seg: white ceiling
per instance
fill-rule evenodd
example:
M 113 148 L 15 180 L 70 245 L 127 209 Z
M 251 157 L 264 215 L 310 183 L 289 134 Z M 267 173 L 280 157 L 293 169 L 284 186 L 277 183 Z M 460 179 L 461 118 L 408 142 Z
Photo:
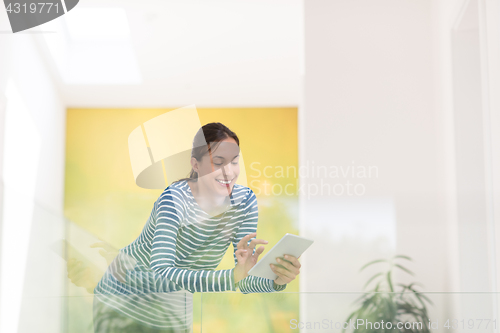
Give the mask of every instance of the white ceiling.
M 47 25 L 47 29 L 55 29 L 56 34 L 44 34 L 65 41 L 64 49 L 72 52 L 70 57 L 67 51 L 55 61 L 46 42 L 40 43 L 44 54 L 60 85 L 60 90 L 67 105 L 71 107 L 159 107 L 195 104 L 199 106 L 289 106 L 298 105 L 299 99 L 301 24 L 301 2 L 297 0 L 259 0 L 231 1 L 207 0 L 203 1 L 187 0 L 177 1 L 155 0 L 82 0 L 76 8 L 61 18 L 71 20 L 72 13 L 87 8 L 125 8 L 131 34 L 127 41 L 71 41 L 64 26 Z

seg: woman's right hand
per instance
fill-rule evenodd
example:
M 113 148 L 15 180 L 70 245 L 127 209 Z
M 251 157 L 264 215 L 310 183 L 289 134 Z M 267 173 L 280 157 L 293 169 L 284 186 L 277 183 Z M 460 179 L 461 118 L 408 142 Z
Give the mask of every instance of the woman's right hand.
M 115 248 L 110 244 L 104 241 L 99 241 L 101 242 L 97 242 L 90 245 L 91 248 L 101 248 L 101 250 L 99 250 L 99 254 L 105 258 L 107 262 L 108 266 L 113 262 L 114 258 L 118 255 L 119 251 L 119 250 Z
M 256 232 L 247 235 L 242 238 L 237 245 L 237 249 L 235 252 L 238 262 L 236 266 L 234 271 L 235 283 L 248 276 L 248 271 L 257 263 L 259 255 L 264 251 L 264 246 L 260 246 L 253 254 L 253 251 L 257 244 L 267 244 L 268 241 L 261 239 L 253 239 L 247 246 L 249 240 L 253 237 L 255 237 L 257 233 Z

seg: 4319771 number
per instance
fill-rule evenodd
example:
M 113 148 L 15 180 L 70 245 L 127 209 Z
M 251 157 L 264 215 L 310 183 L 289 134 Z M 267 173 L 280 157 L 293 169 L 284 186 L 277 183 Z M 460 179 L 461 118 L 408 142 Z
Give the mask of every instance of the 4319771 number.
M 30 14 L 39 13 L 50 13 L 52 12 L 59 13 L 59 3 L 45 3 L 39 2 L 41 3 L 29 3 L 31 4 L 23 3 L 9 3 L 6 8 L 6 10 L 9 14 L 12 13 L 16 14 L 21 13 L 26 13 L 24 14 L 32 13 Z
M 493 320 L 489 319 L 470 319 L 466 320 L 464 319 L 460 320 L 456 319 L 451 319 L 453 320 L 448 319 L 443 326 L 448 329 L 479 329 L 481 328 L 486 329 L 490 327 L 496 329 L 497 325 L 496 324 L 496 319 Z

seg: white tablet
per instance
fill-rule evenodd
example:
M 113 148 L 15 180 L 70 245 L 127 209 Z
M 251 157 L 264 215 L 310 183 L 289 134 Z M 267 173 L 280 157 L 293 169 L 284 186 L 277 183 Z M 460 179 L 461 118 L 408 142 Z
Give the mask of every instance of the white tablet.
M 269 265 L 272 263 L 279 267 L 284 267 L 276 262 L 276 258 L 280 257 L 285 260 L 283 255 L 288 254 L 298 258 L 314 241 L 299 236 L 287 233 L 279 240 L 273 248 L 268 252 L 249 270 L 248 274 L 255 276 L 274 280 L 279 276 L 274 273 Z

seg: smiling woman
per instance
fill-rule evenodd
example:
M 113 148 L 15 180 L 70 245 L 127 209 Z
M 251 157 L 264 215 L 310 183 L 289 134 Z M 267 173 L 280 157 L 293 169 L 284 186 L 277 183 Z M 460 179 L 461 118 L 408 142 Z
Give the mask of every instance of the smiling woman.
M 188 178 L 180 179 L 187 181 L 193 194 L 197 202 L 202 209 L 211 215 L 215 215 L 227 209 L 229 203 L 228 199 L 239 175 L 240 171 L 239 162 L 239 140 L 236 134 L 221 123 L 209 123 L 199 130 L 194 139 L 191 161 L 192 169 Z
M 240 172 L 238 163 L 239 149 L 239 138 L 222 123 L 208 123 L 195 134 L 191 156 L 192 169 L 188 177 L 175 182 L 166 188 L 155 203 L 150 216 L 142 232 L 136 240 L 121 250 L 95 288 L 94 309 L 94 322 L 95 332 L 112 332 L 109 327 L 116 327 L 117 333 L 132 329 L 136 332 L 189 332 L 192 325 L 192 293 L 197 292 L 212 292 L 235 291 L 239 288 L 242 293 L 274 292 L 283 290 L 298 275 L 298 261 L 293 258 L 283 265 L 288 269 L 274 269 L 279 278 L 272 280 L 248 275 L 248 271 L 256 264 L 259 256 L 264 250 L 264 245 L 256 249 L 257 244 L 268 244 L 264 239 L 256 239 L 258 212 L 256 196 L 250 188 L 235 184 Z M 234 249 L 233 255 L 235 267 L 231 269 L 215 270 L 232 242 Z

